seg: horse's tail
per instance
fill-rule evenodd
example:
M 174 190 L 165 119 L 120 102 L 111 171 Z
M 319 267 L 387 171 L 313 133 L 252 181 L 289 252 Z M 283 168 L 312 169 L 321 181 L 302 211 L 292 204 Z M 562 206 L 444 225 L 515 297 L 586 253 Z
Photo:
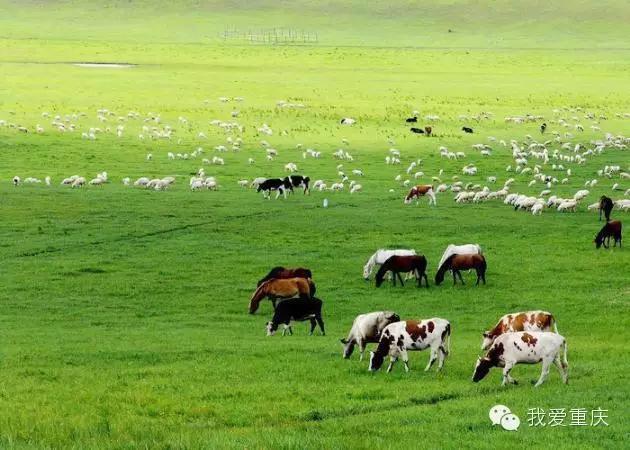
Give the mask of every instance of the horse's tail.
M 316 291 L 316 286 L 314 282 L 311 278 L 308 278 L 307 280 L 310 294 L 310 298 L 314 298 Z

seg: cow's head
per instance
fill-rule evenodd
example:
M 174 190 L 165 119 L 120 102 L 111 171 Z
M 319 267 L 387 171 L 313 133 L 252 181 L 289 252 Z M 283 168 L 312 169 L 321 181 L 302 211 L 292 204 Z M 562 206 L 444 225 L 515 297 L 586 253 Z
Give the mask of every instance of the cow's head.
M 267 336 L 273 336 L 275 333 L 278 327 L 277 328 L 277 324 L 273 324 L 275 323 L 271 321 L 269 322 L 267 322 L 266 326 Z
M 370 354 L 369 371 L 375 371 L 379 370 L 382 365 L 384 361 L 384 356 L 377 352 L 371 351 Z
M 495 338 L 490 331 L 487 331 L 483 333 L 483 339 L 481 347 L 482 350 L 486 350 L 491 346 L 494 341 Z
M 352 340 L 348 341 L 347 339 L 343 338 L 339 340 L 344 346 L 343 358 L 345 359 L 349 359 L 352 354 L 354 350 L 354 341 Z
M 484 357 L 482 358 L 478 358 L 473 375 L 472 380 L 474 382 L 478 382 L 481 380 L 489 373 L 490 369 L 493 365 L 489 357 Z

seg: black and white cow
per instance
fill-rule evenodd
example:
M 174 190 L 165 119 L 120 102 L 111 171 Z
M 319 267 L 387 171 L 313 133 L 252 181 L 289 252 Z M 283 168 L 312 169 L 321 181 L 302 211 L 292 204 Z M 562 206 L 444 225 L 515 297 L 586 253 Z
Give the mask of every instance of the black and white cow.
M 288 329 L 289 334 L 293 334 L 291 326 L 291 322 L 296 321 L 303 321 L 310 320 L 311 326 L 309 335 L 312 335 L 316 325 L 319 325 L 322 335 L 325 335 L 324 324 L 321 313 L 323 303 L 320 299 L 313 297 L 312 299 L 304 300 L 306 299 L 295 298 L 282 301 L 276 306 L 272 320 L 267 323 L 267 336 L 272 336 L 281 324 L 285 325 L 282 334 L 284 336 Z
M 568 384 L 568 372 L 567 347 L 565 338 L 557 333 L 534 331 L 504 333 L 497 337 L 485 356 L 478 359 L 473 376 L 473 382 L 478 382 L 486 376 L 492 367 L 503 367 L 503 378 L 502 385 L 509 383 L 517 384 L 515 380 L 510 376 L 510 372 L 514 365 L 521 363 L 528 364 L 542 363 L 542 371 L 540 377 L 535 385 L 537 387 L 543 383 L 548 375 L 551 364 L 555 364 L 561 375 L 564 383 Z M 561 349 L 563 353 L 561 358 Z
M 449 352 L 451 328 L 450 323 L 446 320 L 438 317 L 419 321 L 411 320 L 396 322 L 389 325 L 382 331 L 380 340 L 376 351 L 371 352 L 369 371 L 377 371 L 382 365 L 386 356 L 390 355 L 390 362 L 386 372 L 390 372 L 398 357 L 402 357 L 407 372 L 409 371 L 407 351 L 431 349 L 430 359 L 424 371 L 428 371 L 438 358 L 438 370 L 442 369 L 444 361 Z
M 288 190 L 292 192 L 293 190 L 291 183 L 288 177 L 283 178 L 285 179 L 275 178 L 267 179 L 258 185 L 257 192 L 263 192 L 263 196 L 269 199 L 271 191 L 276 191 L 276 199 L 282 194 L 285 199 L 287 198 L 286 191 Z
M 289 178 L 291 185 L 296 188 L 303 188 L 304 195 L 310 192 L 309 185 L 310 179 L 308 176 L 304 177 L 300 175 L 290 175 Z

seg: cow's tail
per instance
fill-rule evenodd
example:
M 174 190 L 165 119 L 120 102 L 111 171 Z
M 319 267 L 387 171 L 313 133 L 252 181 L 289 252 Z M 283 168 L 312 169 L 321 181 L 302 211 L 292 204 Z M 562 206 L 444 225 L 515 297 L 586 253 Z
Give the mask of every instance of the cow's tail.
M 442 340 L 442 347 L 445 351 L 446 355 L 449 355 L 451 350 L 450 346 L 451 336 L 451 327 L 450 323 L 447 323 L 445 330 L 445 334 Z
M 568 352 L 568 348 L 566 340 L 566 338 L 563 343 L 563 363 L 565 367 L 568 367 L 568 360 L 567 356 Z

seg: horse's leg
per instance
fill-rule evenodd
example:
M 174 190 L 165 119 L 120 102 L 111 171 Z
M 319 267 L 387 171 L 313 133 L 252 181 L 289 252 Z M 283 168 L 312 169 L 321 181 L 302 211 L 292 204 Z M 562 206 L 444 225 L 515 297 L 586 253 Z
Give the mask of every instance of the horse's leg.
M 425 280 L 426 288 L 429 288 L 428 277 L 425 271 L 423 274 L 423 276 Z
M 392 276 L 393 286 L 396 286 L 396 273 L 394 272 L 392 272 Z
M 400 272 L 396 272 L 396 274 L 398 277 L 402 286 L 404 287 L 404 283 L 402 278 L 400 274 Z
M 478 286 L 480 281 L 481 275 L 480 269 L 476 269 L 477 278 L 476 282 L 476 286 L 477 284 Z
M 452 270 L 453 279 L 454 281 L 454 285 L 456 285 L 457 281 L 456 275 L 456 271 L 454 270 Z
M 462 285 L 466 284 L 465 283 L 462 276 L 461 271 L 458 270 L 457 273 L 460 279 Z

